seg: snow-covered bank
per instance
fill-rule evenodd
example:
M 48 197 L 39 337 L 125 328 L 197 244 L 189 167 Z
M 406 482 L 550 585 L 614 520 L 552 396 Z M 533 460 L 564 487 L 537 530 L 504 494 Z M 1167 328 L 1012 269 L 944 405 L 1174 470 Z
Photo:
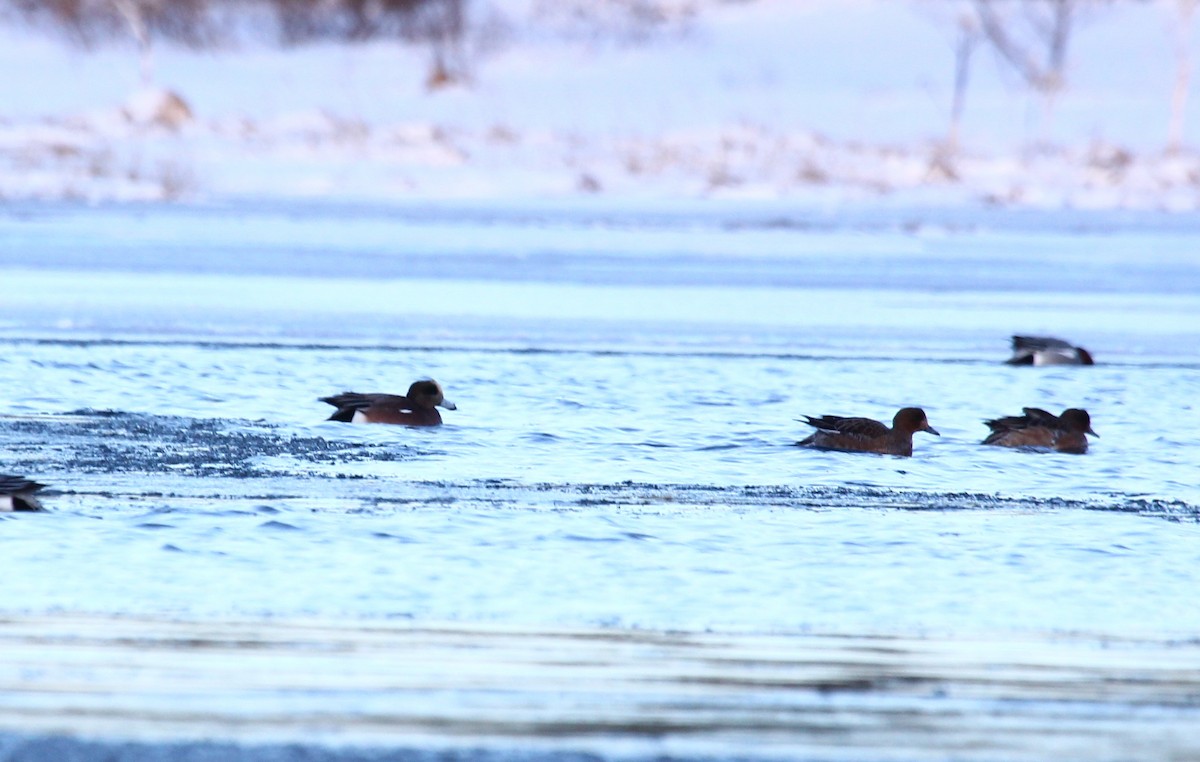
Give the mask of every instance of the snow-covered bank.
M 1170 3 L 1116 5 L 1078 32 L 1073 67 L 1046 141 L 1027 93 L 985 56 L 977 55 L 958 153 L 943 150 L 952 70 L 949 36 L 918 3 L 762 0 L 708 5 L 690 21 L 637 42 L 573 36 L 533 22 L 528 2 L 494 0 L 488 8 L 490 42 L 480 49 L 472 82 L 430 94 L 421 85 L 427 52 L 383 43 L 351 47 L 318 46 L 287 51 L 247 49 L 205 54 L 160 50 L 158 77 L 183 99 L 179 105 L 135 89 L 136 59 L 129 50 L 74 51 L 22 29 L 1 29 L 0 62 L 37 76 L 0 81 L 0 199 L 197 200 L 244 197 L 387 200 L 588 197 L 596 194 L 639 199 L 769 198 L 828 203 L 883 200 L 927 204 L 1192 210 L 1200 207 L 1200 154 L 1163 151 L 1172 59 L 1166 27 L 1172 17 Z
M 194 123 L 177 131 L 111 116 L 0 125 L 0 197 L 11 199 L 146 200 L 187 200 L 243 197 L 400 201 L 418 199 L 555 198 L 609 194 L 633 198 L 791 199 L 828 203 L 883 200 L 927 204 L 981 204 L 1053 207 L 1190 210 L 1200 208 L 1200 155 L 1137 155 L 1105 142 L 1019 154 L 966 153 L 946 158 L 935 143 L 895 146 L 837 142 L 804 131 L 786 132 L 761 126 L 732 125 L 640 137 L 605 136 L 587 139 L 552 131 L 521 131 L 503 126 L 449 129 L 428 121 L 375 126 L 314 110 L 263 121 L 236 119 Z

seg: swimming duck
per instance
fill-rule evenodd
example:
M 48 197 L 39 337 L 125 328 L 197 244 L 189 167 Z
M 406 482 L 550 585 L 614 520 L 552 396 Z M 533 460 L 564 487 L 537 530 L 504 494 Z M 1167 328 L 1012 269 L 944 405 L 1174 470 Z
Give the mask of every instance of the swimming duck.
M 992 431 L 981 444 L 1008 447 L 1046 448 L 1066 453 L 1081 454 L 1086 453 L 1088 448 L 1087 434 L 1099 436 L 1091 427 L 1089 414 L 1085 410 L 1074 408 L 1066 409 L 1059 417 L 1041 409 L 1025 407 L 1021 416 L 1011 416 L 984 421 Z
M 360 423 L 380 423 L 413 426 L 436 426 L 442 424 L 442 418 L 436 408 L 441 407 L 448 410 L 456 410 L 456 405 L 445 399 L 443 391 L 439 384 L 430 378 L 413 382 L 406 395 L 348 392 L 320 399 L 338 409 L 327 420 Z
M 1094 359 L 1086 349 L 1072 345 L 1064 340 L 1051 337 L 1036 337 L 1013 335 L 1012 340 L 1013 356 L 1005 362 L 1011 365 L 1031 365 L 1035 366 L 1052 365 L 1094 365 Z
M 0 512 L 31 511 L 40 511 L 44 509 L 34 494 L 46 486 L 21 476 L 0 474 Z
M 907 407 L 901 409 L 895 414 L 891 428 L 881 422 L 869 418 L 823 415 L 819 417 L 805 416 L 804 422 L 819 429 L 796 444 L 817 449 L 870 452 L 904 456 L 912 456 L 912 437 L 915 432 L 924 431 L 940 437 L 939 432 L 930 425 L 922 408 Z

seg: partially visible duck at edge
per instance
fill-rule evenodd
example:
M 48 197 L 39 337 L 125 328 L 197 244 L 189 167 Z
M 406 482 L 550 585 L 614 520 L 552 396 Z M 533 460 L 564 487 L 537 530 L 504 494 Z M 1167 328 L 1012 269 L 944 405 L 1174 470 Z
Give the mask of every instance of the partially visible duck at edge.
M 1037 448 L 1075 454 L 1087 453 L 1088 440 L 1086 435 L 1099 436 L 1091 427 L 1090 416 L 1085 410 L 1074 408 L 1066 409 L 1059 417 L 1041 409 L 1025 407 L 1021 416 L 1011 416 L 984 421 L 992 431 L 981 444 L 1020 448 Z
M 1014 335 L 1012 339 L 1012 356 L 1005 364 L 1038 366 L 1053 365 L 1094 365 L 1094 359 L 1086 349 L 1071 344 L 1061 339 L 1050 337 L 1038 337 Z
M 44 510 L 42 505 L 34 494 L 46 486 L 21 476 L 0 474 L 0 513 L 23 511 L 40 511 Z
M 456 405 L 445 399 L 441 386 L 431 378 L 415 381 L 410 387 L 406 395 L 348 392 L 319 399 L 337 408 L 328 420 L 358 423 L 379 423 L 412 426 L 437 426 L 442 424 L 442 417 L 436 408 L 440 407 L 449 410 L 456 410 Z
M 816 432 L 795 444 L 802 446 L 819 449 L 866 452 L 904 456 L 912 456 L 912 435 L 920 430 L 940 437 L 940 433 L 929 424 L 926 414 L 921 408 L 907 407 L 896 412 L 890 429 L 886 424 L 869 418 L 823 415 L 819 417 L 805 416 L 804 422 L 817 428 Z

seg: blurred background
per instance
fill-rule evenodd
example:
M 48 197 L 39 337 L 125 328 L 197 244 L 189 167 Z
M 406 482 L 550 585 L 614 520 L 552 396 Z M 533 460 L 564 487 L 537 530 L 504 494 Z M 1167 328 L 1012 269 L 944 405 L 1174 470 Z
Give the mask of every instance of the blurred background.
M 1200 163 L 1193 151 L 1198 108 L 1190 97 L 1195 57 L 1195 0 L 0 0 L 0 122 L 0 195 L 7 199 L 198 200 L 249 196 L 383 200 L 418 198 L 773 198 L 1050 207 L 1193 209 L 1199 200 Z

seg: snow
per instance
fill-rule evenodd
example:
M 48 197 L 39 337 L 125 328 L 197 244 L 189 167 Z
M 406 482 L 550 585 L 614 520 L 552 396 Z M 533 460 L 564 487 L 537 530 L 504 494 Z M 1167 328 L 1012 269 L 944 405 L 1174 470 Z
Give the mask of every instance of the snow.
M 1108 5 L 1088 16 L 1074 37 L 1067 87 L 1048 123 L 1037 101 L 984 49 L 975 54 L 959 153 L 945 153 L 954 33 L 943 4 L 881 0 L 665 1 L 661 26 L 621 24 L 610 11 L 597 27 L 558 5 L 526 0 L 475 0 L 470 81 L 430 92 L 424 87 L 429 51 L 385 42 L 279 50 L 259 45 L 201 53 L 164 47 L 156 52 L 158 87 L 141 89 L 133 45 L 83 51 L 21 27 L 0 28 L 0 64 L 32 75 L 0 80 L 0 199 L 227 200 L 243 197 L 391 201 L 454 199 L 587 199 L 603 196 L 651 202 L 674 199 L 793 200 L 798 203 L 849 204 L 863 201 L 926 205 L 992 205 L 1045 208 L 1194 210 L 1200 205 L 1200 157 L 1194 151 L 1164 152 L 1173 72 L 1174 4 L 1165 1 Z M 1199 106 L 1191 105 L 1187 143 L 1194 142 Z

